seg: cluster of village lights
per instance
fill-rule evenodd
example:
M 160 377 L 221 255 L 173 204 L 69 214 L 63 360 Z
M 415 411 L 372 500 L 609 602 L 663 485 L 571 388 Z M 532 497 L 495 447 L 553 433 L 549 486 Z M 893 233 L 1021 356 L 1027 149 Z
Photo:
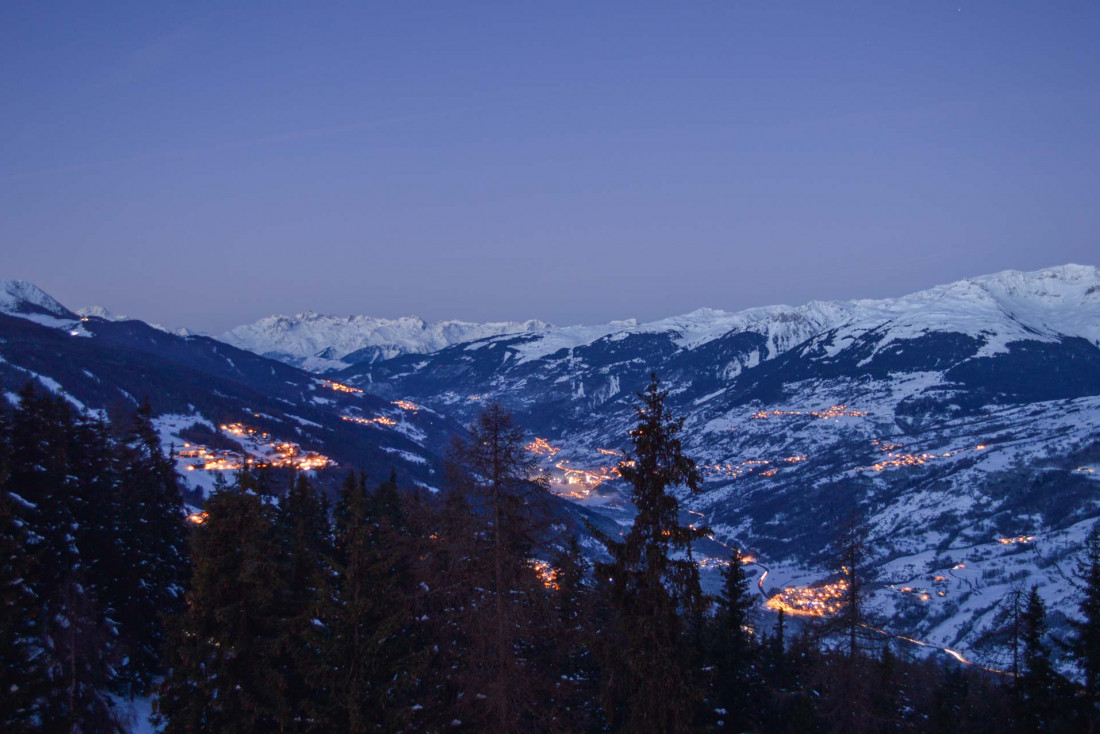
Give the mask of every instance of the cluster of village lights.
M 304 452 L 297 443 L 281 441 L 266 442 L 270 438 L 269 433 L 238 423 L 220 425 L 221 430 L 231 435 L 256 441 L 263 441 L 264 458 L 258 459 L 251 455 L 229 450 L 212 450 L 205 446 L 186 443 L 174 456 L 179 459 L 190 459 L 196 462 L 186 465 L 186 471 L 235 471 L 244 468 L 261 468 L 265 467 L 292 468 L 302 471 L 310 471 L 336 465 L 332 459 L 315 452 Z
M 860 417 L 868 415 L 867 411 L 848 409 L 848 405 L 833 405 L 827 409 L 818 411 L 783 411 L 779 410 L 767 411 L 760 411 L 753 414 L 750 417 L 755 420 L 761 420 L 775 417 L 790 416 L 799 416 L 806 415 L 821 419 L 831 419 L 843 417 Z
M 550 445 L 547 439 L 536 437 L 533 441 L 525 446 L 525 450 L 540 456 L 553 457 L 561 450 Z
M 341 383 L 329 380 L 320 380 L 321 384 L 328 388 L 338 392 L 357 394 L 363 393 L 363 390 Z
M 777 611 L 781 610 L 790 615 L 801 616 L 824 616 L 837 613 L 843 608 L 848 586 L 847 580 L 841 579 L 833 583 L 810 587 L 787 587 L 767 600 L 766 607 Z
M 736 479 L 761 469 L 760 476 L 770 477 L 777 475 L 778 471 L 771 460 L 746 460 L 736 464 L 731 463 L 708 465 L 702 465 L 702 469 L 707 475 L 731 479 Z M 775 464 L 781 463 L 791 465 L 807 461 L 807 455 L 796 455 L 777 460 Z
M 559 585 L 558 578 L 559 572 L 553 565 L 546 561 L 538 559 L 530 559 L 529 563 L 547 590 L 559 590 Z
M 363 418 L 344 415 L 341 416 L 342 420 L 359 424 L 372 425 L 393 426 L 397 424 L 396 420 L 383 416 L 379 416 L 371 418 Z
M 901 448 L 900 444 L 887 443 L 876 440 L 872 443 L 879 447 L 880 451 L 886 452 L 888 458 L 868 466 L 856 468 L 856 471 L 873 471 L 880 472 L 887 469 L 905 466 L 916 466 L 925 464 L 937 459 L 953 457 L 968 450 L 981 451 L 987 448 L 986 444 L 979 444 L 971 449 L 957 449 L 937 454 L 928 452 L 917 454 L 909 454 L 897 453 L 892 449 Z

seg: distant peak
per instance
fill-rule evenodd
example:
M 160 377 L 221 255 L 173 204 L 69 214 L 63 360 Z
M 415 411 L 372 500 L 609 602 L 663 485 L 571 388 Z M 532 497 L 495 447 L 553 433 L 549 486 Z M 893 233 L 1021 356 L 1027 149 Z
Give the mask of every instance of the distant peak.
M 54 316 L 61 318 L 75 318 L 75 315 L 55 299 L 31 282 L 23 280 L 0 280 L 0 311 L 12 314 L 42 314 Z
M 127 316 L 122 314 L 117 314 L 101 306 L 95 305 L 77 309 L 76 314 L 82 317 L 91 317 L 100 318 L 109 321 L 123 321 L 131 319 Z

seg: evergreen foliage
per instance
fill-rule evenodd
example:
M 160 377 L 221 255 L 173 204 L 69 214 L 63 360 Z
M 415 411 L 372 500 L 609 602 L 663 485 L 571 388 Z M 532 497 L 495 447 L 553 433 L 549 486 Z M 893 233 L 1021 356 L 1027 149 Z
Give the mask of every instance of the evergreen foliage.
M 1086 704 L 1087 715 L 1091 720 L 1095 729 L 1100 730 L 1100 529 L 1094 528 L 1088 538 L 1084 554 L 1075 574 L 1082 587 L 1082 596 L 1079 606 L 1081 621 L 1071 621 L 1074 633 L 1070 641 L 1070 649 L 1083 679 L 1083 694 Z
M 414 686 L 419 665 L 417 623 L 413 605 L 415 596 L 410 553 L 412 546 L 406 533 L 403 514 L 394 476 L 370 494 L 365 476 L 351 473 L 345 482 L 335 511 L 335 547 L 336 587 L 331 602 L 321 609 L 327 638 L 323 652 L 326 674 L 325 693 L 328 697 L 325 722 L 341 731 L 398 730 L 405 726 L 413 713 L 410 692 Z
M 681 422 L 669 416 L 656 378 L 641 397 L 631 450 L 620 466 L 639 511 L 634 525 L 621 539 L 603 538 L 609 559 L 591 566 L 578 540 L 547 521 L 545 491 L 524 448 L 523 433 L 501 406 L 490 406 L 452 451 L 449 490 L 438 496 L 400 488 L 394 474 L 371 491 L 362 473 L 349 474 L 332 508 L 304 474 L 282 484 L 269 471 L 246 471 L 218 484 L 196 526 L 184 522 L 178 479 L 160 447 L 148 407 L 117 423 L 76 411 L 63 400 L 28 386 L 12 409 L 0 409 L 0 731 L 119 731 L 112 695 L 140 695 L 156 683 L 156 710 L 165 732 L 563 731 L 909 732 L 1087 732 L 1096 730 L 1097 626 L 1100 610 L 1100 540 L 1091 535 L 1078 570 L 1081 615 L 1067 646 L 1080 673 L 1080 685 L 1060 676 L 1037 587 L 1006 596 L 991 640 L 1005 650 L 1005 673 L 933 658 L 911 660 L 866 605 L 866 540 L 854 522 L 837 544 L 848 595 L 843 609 L 825 626 L 763 615 L 736 550 L 714 598 L 703 595 L 691 545 L 708 531 L 682 525 L 674 492 L 697 489 L 700 476 L 678 441 Z M 161 611 L 173 614 L 166 633 Z
M 0 617 L 0 666 L 11 679 L 3 681 L 1 704 L 4 730 L 36 729 L 107 732 L 118 726 L 110 692 L 143 695 L 160 669 L 161 649 L 165 640 L 161 613 L 171 613 L 181 599 L 187 573 L 182 505 L 173 465 L 162 455 L 147 407 L 133 416 L 133 432 L 117 436 L 103 417 L 74 410 L 67 401 L 26 384 L 11 415 L 0 413 L 0 536 L 3 607 Z
M 1037 587 L 1033 586 L 1027 595 L 1021 620 L 1022 635 L 1021 670 L 1017 680 L 1020 730 L 1024 732 L 1037 732 L 1045 730 L 1054 713 L 1054 693 L 1052 689 L 1056 683 L 1057 677 L 1050 660 L 1050 651 L 1045 641 L 1047 632 L 1045 605 L 1038 593 Z
M 624 541 L 602 538 L 613 561 L 597 565 L 597 572 L 607 587 L 618 634 L 615 640 L 616 652 L 608 657 L 610 670 L 605 673 L 605 708 L 615 728 L 637 732 L 676 732 L 690 729 L 700 695 L 700 681 L 684 639 L 684 614 L 692 615 L 705 606 L 697 567 L 691 558 L 691 543 L 707 534 L 707 529 L 680 525 L 678 501 L 669 491 L 680 486 L 698 492 L 701 477 L 695 463 L 683 453 L 679 437 L 683 421 L 668 414 L 665 404 L 666 395 L 654 374 L 636 409 L 637 425 L 630 431 L 633 447 L 618 467 L 622 476 L 632 487 L 631 499 L 639 511 Z
M 174 465 L 161 449 L 147 401 L 135 413 L 120 440 L 115 470 L 119 479 L 116 491 L 103 493 L 109 500 L 103 514 L 113 525 L 107 535 L 116 539 L 115 547 L 108 552 L 114 571 L 103 575 L 108 585 L 104 600 L 119 628 L 117 647 L 121 654 L 115 687 L 128 693 L 145 692 L 160 670 L 160 657 L 166 641 L 164 619 L 182 609 L 189 571 L 187 556 L 187 535 L 181 491 Z
M 241 476 L 234 485 L 217 490 L 205 504 L 206 519 L 193 533 L 191 554 L 194 570 L 186 607 L 174 635 L 169 672 L 157 702 L 158 712 L 166 723 L 165 732 L 221 731 L 226 732 L 272 731 L 278 729 L 288 708 L 285 694 L 287 682 L 280 655 L 287 588 L 275 510 L 260 494 L 244 486 L 252 483 Z
M 714 703 L 717 708 L 726 712 L 719 720 L 735 731 L 749 730 L 754 722 L 754 710 L 761 693 L 757 668 L 760 652 L 756 650 L 751 637 L 749 613 L 753 605 L 753 598 L 739 550 L 735 549 L 731 553 L 729 564 L 723 572 L 723 586 L 718 597 L 708 646 L 713 673 Z

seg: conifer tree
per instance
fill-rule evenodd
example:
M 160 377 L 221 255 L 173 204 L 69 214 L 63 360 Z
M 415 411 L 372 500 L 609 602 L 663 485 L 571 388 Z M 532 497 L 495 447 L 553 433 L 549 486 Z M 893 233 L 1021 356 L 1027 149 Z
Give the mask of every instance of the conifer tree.
M 26 501 L 9 491 L 11 448 L 10 422 L 6 411 L 0 405 L 0 730 L 12 732 L 27 732 L 35 730 L 44 713 L 39 709 L 48 686 L 43 657 L 35 645 L 40 636 L 41 617 L 38 600 L 32 582 L 36 570 L 29 552 L 30 534 L 26 523 L 15 514 L 15 504 Z
M 692 724 L 699 686 L 684 644 L 681 614 L 692 614 L 704 604 L 697 567 L 690 556 L 692 541 L 705 536 L 708 530 L 680 525 L 678 501 L 668 490 L 681 486 L 698 492 L 701 477 L 694 462 L 683 454 L 679 435 L 684 421 L 670 416 L 665 405 L 666 395 L 654 374 L 636 412 L 637 426 L 629 432 L 634 446 L 618 467 L 623 479 L 632 485 L 632 500 L 638 511 L 632 527 L 623 541 L 602 537 L 613 561 L 597 565 L 597 573 L 607 583 L 611 607 L 616 617 L 623 646 L 612 659 L 606 674 L 605 707 L 615 727 L 635 732 L 685 732 Z
M 193 576 L 186 609 L 173 628 L 169 670 L 156 702 L 156 710 L 167 732 L 219 731 L 224 732 L 277 731 L 281 712 L 286 710 L 284 670 L 279 666 L 279 637 L 286 594 L 282 547 L 275 530 L 274 509 L 256 492 L 240 486 L 256 482 L 241 475 L 233 486 L 220 488 L 207 500 L 205 521 L 195 529 L 192 541 Z
M 279 632 L 279 666 L 282 670 L 285 706 L 280 713 L 279 727 L 286 731 L 318 730 L 320 705 L 323 695 L 325 638 L 320 617 L 333 592 L 332 546 L 327 504 L 302 473 L 293 480 L 277 511 L 277 531 L 284 546 L 285 568 L 285 594 Z
M 757 681 L 753 669 L 755 653 L 748 629 L 748 614 L 752 606 L 752 596 L 739 551 L 735 549 L 731 554 L 729 564 L 723 573 L 723 584 L 712 623 L 710 650 L 715 670 L 714 703 L 726 712 L 722 717 L 725 725 L 736 731 L 749 730 L 751 721 L 750 710 L 759 696 Z
M 867 557 L 870 552 L 867 529 L 854 514 L 848 521 L 838 541 L 839 548 L 838 561 L 843 589 L 840 611 L 826 620 L 821 626 L 821 633 L 842 637 L 847 657 L 854 661 L 858 656 L 865 640 L 871 639 L 874 634 L 868 627 L 874 623 L 872 611 L 868 606 L 868 596 L 866 571 Z
M 1070 650 L 1083 679 L 1083 693 L 1094 728 L 1100 727 L 1100 529 L 1094 528 L 1088 538 L 1083 555 L 1075 572 L 1076 577 L 1081 584 L 1082 596 L 1079 606 L 1082 620 L 1070 620 L 1074 632 L 1070 642 Z
M 553 558 L 552 602 L 556 615 L 544 636 L 544 653 L 554 661 L 548 672 L 556 682 L 552 701 L 547 703 L 552 711 L 554 728 L 571 731 L 600 729 L 603 714 L 596 705 L 599 675 L 593 651 L 606 617 L 599 609 L 589 579 L 590 564 L 581 551 L 577 538 L 574 534 Z
M 74 543 L 74 524 L 69 497 L 69 474 L 68 453 L 73 411 L 65 401 L 38 391 L 32 383 L 27 383 L 19 394 L 19 405 L 13 416 L 9 487 L 22 501 L 16 504 L 15 510 L 30 532 L 28 551 L 33 554 L 36 566 L 36 595 L 44 603 L 52 590 L 59 586 L 63 575 L 76 565 L 76 547 Z
M 182 610 L 189 568 L 187 561 L 187 537 L 181 489 L 174 465 L 162 450 L 149 404 L 145 401 L 132 416 L 119 437 L 116 464 L 118 483 L 109 511 L 116 546 L 113 550 L 111 568 L 105 570 L 110 583 L 105 600 L 119 626 L 118 648 L 120 659 L 115 689 L 132 694 L 144 692 L 159 672 L 161 655 L 166 641 L 165 618 Z
M 475 624 L 469 620 L 485 609 L 488 592 L 483 586 L 488 550 L 487 534 L 475 518 L 465 495 L 459 491 L 449 491 L 437 502 L 416 496 L 416 511 L 409 514 L 413 546 L 415 593 L 414 618 L 424 621 L 425 644 L 431 651 L 429 663 L 421 672 L 417 688 L 415 727 L 425 729 L 442 726 L 453 719 L 472 723 L 485 714 L 484 701 L 476 696 L 482 692 L 478 687 L 478 652 L 473 644 Z
M 790 666 L 787 659 L 786 638 L 786 612 L 780 608 L 777 614 L 775 632 L 767 641 L 765 648 L 767 652 L 767 662 L 768 682 L 774 689 L 785 689 L 791 684 L 790 675 Z
M 1021 620 L 1021 641 L 1023 645 L 1021 652 L 1022 669 L 1016 684 L 1019 690 L 1019 723 L 1022 732 L 1044 732 L 1054 712 L 1054 691 L 1057 675 L 1051 663 L 1051 651 L 1047 648 L 1044 638 L 1046 634 L 1046 606 L 1038 592 L 1038 587 L 1033 587 L 1027 595 Z
M 547 694 L 537 692 L 543 684 L 536 661 L 527 656 L 532 637 L 542 622 L 536 618 L 546 613 L 545 590 L 529 562 L 545 526 L 545 481 L 538 476 L 536 463 L 525 447 L 524 432 L 500 404 L 489 404 L 469 428 L 469 438 L 456 438 L 449 455 L 449 468 L 454 489 L 467 495 L 483 520 L 489 545 L 479 565 L 485 572 L 476 579 L 478 588 L 487 590 L 486 608 L 466 619 L 480 665 L 467 670 L 472 676 L 469 684 L 484 698 L 486 710 L 476 724 L 484 730 L 507 732 L 531 727 L 545 712 L 541 705 Z
M 952 734 L 966 729 L 969 688 L 969 680 L 958 667 L 944 667 L 941 672 L 939 680 L 932 696 L 932 710 L 931 723 L 935 734 Z
M 12 423 L 8 491 L 17 523 L 25 527 L 25 548 L 33 574 L 25 587 L 34 599 L 36 622 L 32 644 L 46 675 L 46 685 L 39 703 L 40 724 L 48 729 L 71 729 L 80 725 L 93 730 L 114 726 L 112 704 L 105 692 L 110 678 L 110 639 L 89 573 L 87 554 L 80 553 L 81 521 L 87 514 L 88 498 L 80 493 L 83 488 L 109 489 L 105 482 L 87 480 L 96 473 L 72 451 L 76 433 L 74 411 L 64 399 L 40 392 L 29 382 L 21 391 Z M 92 453 L 107 453 L 107 445 L 92 446 Z
M 325 693 L 331 698 L 326 714 L 328 724 L 338 730 L 363 731 L 369 729 L 398 730 L 406 726 L 413 711 L 409 699 L 420 671 L 421 650 L 413 605 L 414 594 L 409 541 L 404 532 L 404 517 L 394 475 L 372 495 L 367 489 L 365 475 L 351 474 L 345 482 L 335 511 L 335 556 L 339 577 L 333 604 L 324 610 L 327 639 L 325 660 L 329 675 Z

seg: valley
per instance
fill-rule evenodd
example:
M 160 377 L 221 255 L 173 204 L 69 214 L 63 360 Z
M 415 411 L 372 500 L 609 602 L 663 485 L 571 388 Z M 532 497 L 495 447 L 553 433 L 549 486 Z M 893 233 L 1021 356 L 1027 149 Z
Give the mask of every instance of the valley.
M 696 460 L 704 483 L 699 494 L 677 491 L 685 519 L 712 531 L 694 550 L 707 589 L 716 589 L 733 547 L 753 558 L 763 624 L 779 609 L 801 619 L 828 615 L 843 592 L 836 575 L 838 529 L 854 517 L 866 528 L 870 551 L 866 570 L 874 604 L 890 631 L 980 660 L 982 638 L 995 623 L 1001 601 L 1013 586 L 1036 584 L 1053 610 L 1068 604 L 1074 590 L 1065 581 L 1084 536 L 1100 515 L 1100 277 L 1095 268 L 1068 266 L 1043 271 L 985 276 L 897 299 L 767 307 L 737 314 L 705 310 L 649 324 L 628 321 L 593 327 L 551 327 L 538 322 L 445 332 L 458 343 L 408 341 L 412 333 L 444 334 L 412 323 L 398 342 L 375 322 L 313 318 L 269 320 L 247 345 L 258 354 L 282 354 L 280 328 L 310 350 L 325 340 L 375 351 L 369 360 L 352 362 L 333 351 L 295 352 L 285 365 L 200 337 L 170 336 L 139 323 L 77 316 L 47 297 L 20 286 L 21 308 L 8 307 L 9 323 L 53 344 L 57 332 L 79 348 L 73 357 L 92 378 L 50 368 L 50 361 L 11 349 L 14 331 L 0 347 L 6 391 L 33 374 L 56 382 L 57 389 L 90 407 L 107 406 L 92 349 L 99 343 L 141 344 L 139 334 L 156 334 L 149 358 L 183 360 L 217 376 L 160 405 L 163 441 L 176 445 L 177 466 L 194 487 L 210 488 L 196 477 L 251 466 L 293 468 L 335 481 L 345 469 L 365 466 L 378 477 L 394 466 L 405 485 L 440 492 L 448 441 L 489 402 L 500 402 L 529 432 L 527 451 L 540 463 L 554 497 L 608 528 L 628 528 L 634 513 L 618 468 L 634 417 L 635 394 L 655 371 L 669 390 L 668 405 L 684 419 L 684 450 Z M 197 422 L 239 443 L 239 449 L 187 440 L 180 433 Z M 315 373 L 293 367 L 316 356 Z

